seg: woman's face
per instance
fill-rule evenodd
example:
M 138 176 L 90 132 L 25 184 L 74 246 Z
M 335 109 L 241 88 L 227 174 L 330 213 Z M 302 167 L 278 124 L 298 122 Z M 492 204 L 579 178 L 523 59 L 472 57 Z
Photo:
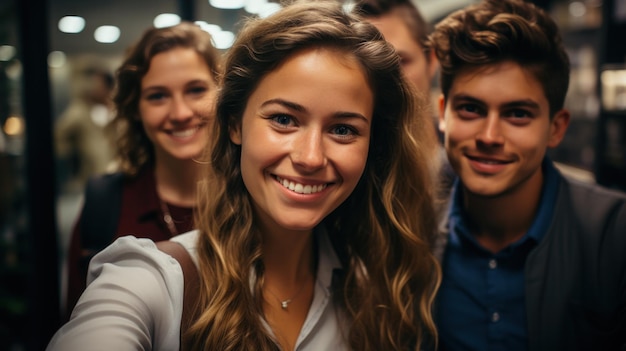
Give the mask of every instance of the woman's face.
M 198 112 L 205 116 L 213 116 L 214 100 L 216 89 L 216 84 L 210 69 L 200 55 L 190 48 L 176 48 L 155 55 L 150 62 L 150 68 L 141 81 L 141 89 L 139 103 L 139 111 L 145 132 L 153 143 L 157 162 L 169 159 L 192 159 L 200 154 L 208 139 L 208 120 L 200 116 Z
M 373 94 L 361 67 L 355 59 L 343 53 L 326 49 L 310 49 L 295 53 L 261 80 L 247 102 L 240 127 L 231 131 L 231 141 L 241 145 L 241 169 L 243 180 L 252 199 L 253 205 L 263 230 L 268 231 L 290 230 L 295 231 L 309 231 L 338 206 L 352 193 L 363 173 L 367 160 L 373 109 Z

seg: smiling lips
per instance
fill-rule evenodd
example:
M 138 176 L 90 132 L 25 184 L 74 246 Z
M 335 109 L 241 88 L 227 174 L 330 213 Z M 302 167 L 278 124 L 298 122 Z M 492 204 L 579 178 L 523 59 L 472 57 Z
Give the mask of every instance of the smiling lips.
M 487 164 L 495 165 L 500 164 L 504 164 L 509 163 L 509 161 L 505 161 L 488 158 L 477 157 L 473 156 L 467 156 L 470 160 Z
M 276 180 L 284 187 L 294 192 L 301 194 L 311 194 L 320 192 L 326 188 L 328 184 L 310 185 L 306 185 L 298 183 L 295 183 L 286 179 L 283 179 L 275 175 Z
M 202 125 L 197 125 L 193 127 L 185 129 L 177 130 L 173 130 L 169 132 L 169 134 L 176 138 L 186 138 L 191 136 L 195 134 L 198 130 L 204 126 L 204 124 L 200 124 Z
M 474 156 L 470 155 L 466 155 L 470 162 L 471 167 L 476 171 L 482 173 L 496 173 L 500 171 L 508 164 L 512 162 L 508 160 L 502 160 L 486 157 Z

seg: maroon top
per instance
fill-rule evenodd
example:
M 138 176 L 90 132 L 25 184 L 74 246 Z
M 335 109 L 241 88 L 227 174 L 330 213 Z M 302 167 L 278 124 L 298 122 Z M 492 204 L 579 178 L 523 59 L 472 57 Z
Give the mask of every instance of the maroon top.
M 172 236 L 165 221 L 159 198 L 157 194 L 153 167 L 147 167 L 140 171 L 136 178 L 124 178 L 120 215 L 114 240 L 124 235 L 133 235 L 139 238 L 148 238 L 154 241 L 168 240 Z M 86 286 L 86 272 L 81 272 L 80 263 L 82 248 L 80 230 L 80 214 L 73 230 L 68 253 L 68 284 L 66 304 L 66 321 L 70 316 L 72 310 Z M 193 219 L 192 208 L 180 207 L 167 204 L 178 234 L 186 232 L 193 229 Z

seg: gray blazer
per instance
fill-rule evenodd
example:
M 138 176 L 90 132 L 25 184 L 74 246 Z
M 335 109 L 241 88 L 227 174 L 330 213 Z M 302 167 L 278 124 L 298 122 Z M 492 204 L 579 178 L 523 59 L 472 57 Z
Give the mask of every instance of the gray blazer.
M 626 194 L 562 177 L 552 220 L 548 231 L 538 246 L 531 251 L 525 265 L 525 287 L 529 345 L 529 350 L 535 351 L 572 350 L 626 350 Z M 444 216 L 434 248 L 435 253 L 440 260 L 443 256 L 448 236 L 447 216 Z

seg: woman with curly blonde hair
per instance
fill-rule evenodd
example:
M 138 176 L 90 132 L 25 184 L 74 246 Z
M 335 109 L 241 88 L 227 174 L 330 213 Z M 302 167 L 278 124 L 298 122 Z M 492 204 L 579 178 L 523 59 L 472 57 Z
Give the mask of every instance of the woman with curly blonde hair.
M 199 269 L 199 284 L 194 323 L 180 331 L 183 279 L 179 264 L 146 240 L 124 237 L 94 258 L 91 268 L 92 281 L 83 296 L 84 308 L 54 338 L 51 349 L 66 349 L 90 339 L 119 348 L 131 344 L 135 348 L 166 350 L 177 349 L 180 335 L 185 350 L 418 350 L 436 337 L 430 309 L 439 281 L 439 266 L 428 249 L 436 229 L 432 197 L 433 187 L 427 160 L 430 145 L 424 145 L 430 122 L 410 85 L 403 79 L 397 54 L 373 26 L 347 13 L 335 1 L 293 3 L 268 18 L 249 20 L 227 55 L 217 103 L 216 119 L 207 154 L 207 174 L 199 189 L 198 230 L 170 239 L 184 245 Z M 120 303 L 105 292 L 121 292 Z

